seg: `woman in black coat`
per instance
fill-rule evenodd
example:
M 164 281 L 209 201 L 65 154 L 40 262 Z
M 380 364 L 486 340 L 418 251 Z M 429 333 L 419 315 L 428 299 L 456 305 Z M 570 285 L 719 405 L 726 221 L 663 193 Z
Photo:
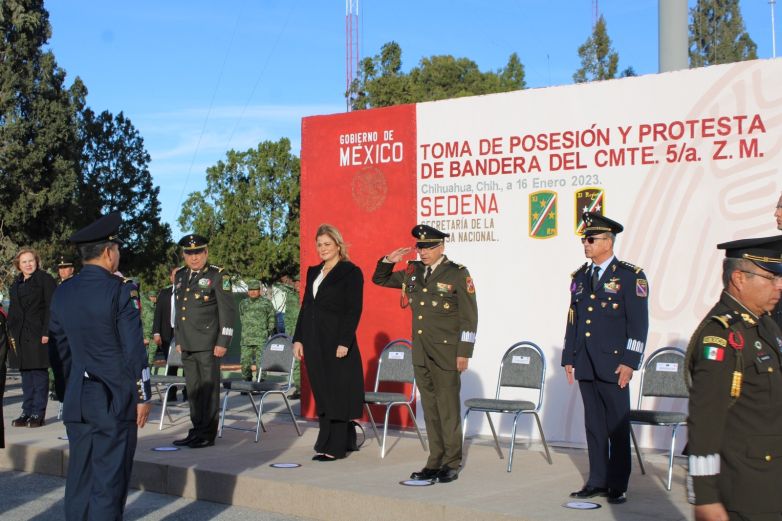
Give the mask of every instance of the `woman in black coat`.
M 9 354 L 10 365 L 19 369 L 22 377 L 23 397 L 22 414 L 11 423 L 15 427 L 39 427 L 44 424 L 46 407 L 48 400 L 48 370 L 50 366 L 48 340 L 49 311 L 52 295 L 56 287 L 56 282 L 49 274 L 40 269 L 40 258 L 34 250 L 24 247 L 14 258 L 14 264 L 19 273 L 9 290 L 10 302 L 8 313 L 8 327 L 11 343 Z
M 294 335 L 294 354 L 298 360 L 305 359 L 308 378 L 314 395 L 320 426 L 313 459 L 319 461 L 332 461 L 345 457 L 347 450 L 356 450 L 354 430 L 350 420 L 362 416 L 364 389 L 362 361 L 356 339 L 356 330 L 361 316 L 363 301 L 363 276 L 361 270 L 348 260 L 345 244 L 339 231 L 331 225 L 321 225 L 315 235 L 318 253 L 323 262 L 308 269 L 304 298 Z

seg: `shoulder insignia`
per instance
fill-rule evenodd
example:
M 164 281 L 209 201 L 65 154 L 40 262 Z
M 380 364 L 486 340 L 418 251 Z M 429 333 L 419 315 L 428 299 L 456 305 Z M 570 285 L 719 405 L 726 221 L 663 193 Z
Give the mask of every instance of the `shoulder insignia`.
M 618 261 L 619 265 L 636 273 L 637 274 L 641 272 L 642 268 L 636 266 L 628 262 L 624 261 Z
M 737 321 L 736 317 L 730 314 L 726 314 L 722 315 L 714 315 L 710 317 L 710 319 L 718 322 L 723 325 L 724 328 L 728 329 L 731 325 Z
M 407 263 L 409 265 L 416 265 L 421 264 L 423 263 L 419 260 L 408 260 Z
M 178 272 L 186 268 L 187 267 L 183 265 L 183 266 L 178 267 L 176 270 L 176 272 Z
M 586 269 L 589 263 L 587 262 L 586 262 L 576 270 L 570 274 L 571 278 L 573 278 L 581 271 Z
M 218 272 L 222 272 L 224 269 L 225 268 L 215 265 L 210 265 L 210 267 L 218 271 Z

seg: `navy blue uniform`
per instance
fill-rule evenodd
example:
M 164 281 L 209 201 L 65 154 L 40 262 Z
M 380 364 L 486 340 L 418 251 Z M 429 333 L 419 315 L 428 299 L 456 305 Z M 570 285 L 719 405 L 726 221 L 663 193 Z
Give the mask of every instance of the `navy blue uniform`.
M 618 376 L 615 372 L 620 364 L 639 370 L 648 332 L 648 284 L 642 269 L 614 258 L 603 273 L 596 288 L 592 291 L 588 262 L 572 274 L 570 305 L 561 365 L 573 365 L 583 399 L 587 442 L 589 451 L 590 473 L 587 486 L 613 489 L 624 492 L 627 488 L 631 465 L 629 413 L 630 406 L 629 385 L 622 389 L 618 386 Z
M 66 386 L 63 414 L 69 440 L 70 457 L 65 496 L 65 513 L 68 520 L 97 519 L 106 520 L 121 519 L 124 507 L 137 439 L 137 403 L 148 400 L 151 395 L 146 351 L 144 346 L 137 288 L 134 284 L 112 274 L 99 266 L 88 264 L 76 275 L 59 286 L 55 292 L 51 306 L 50 332 L 62 360 Z

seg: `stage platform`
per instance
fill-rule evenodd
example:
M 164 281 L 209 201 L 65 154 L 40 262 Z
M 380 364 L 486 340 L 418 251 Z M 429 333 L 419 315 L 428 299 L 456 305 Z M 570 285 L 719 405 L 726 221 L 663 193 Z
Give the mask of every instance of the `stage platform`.
M 227 430 L 214 447 L 199 450 L 185 449 L 174 452 L 154 452 L 153 447 L 167 446 L 188 431 L 189 419 L 186 405 L 173 407 L 174 425 L 165 420 L 162 432 L 158 430 L 159 404 L 152 411 L 153 422 L 141 430 L 132 480 L 132 487 L 161 493 L 261 509 L 309 519 L 391 521 L 419 519 L 430 521 L 491 521 L 498 520 L 551 521 L 586 519 L 593 521 L 615 520 L 628 521 L 642 520 L 675 521 L 692 519 L 691 506 L 686 503 L 684 458 L 676 458 L 672 492 L 665 491 L 666 456 L 658 451 L 645 453 L 647 475 L 642 475 L 635 461 L 626 504 L 613 506 L 603 498 L 594 499 L 602 508 L 581 511 L 564 508 L 569 492 L 581 488 L 588 463 L 585 449 L 552 446 L 553 465 L 548 465 L 541 445 L 517 443 L 512 473 L 506 473 L 507 459 L 500 459 L 493 444 L 485 439 L 467 440 L 465 465 L 457 482 L 421 487 L 402 486 L 398 483 L 423 466 L 426 456 L 414 432 L 390 431 L 386 459 L 380 459 L 379 446 L 366 425 L 368 438 L 362 449 L 344 460 L 324 463 L 310 461 L 318 425 L 299 420 L 304 436 L 298 438 L 287 414 L 280 414 L 279 398 L 270 398 L 270 414 L 263 415 L 267 430 L 256 445 L 253 433 Z M 50 402 L 46 427 L 35 429 L 10 427 L 10 421 L 20 413 L 21 393 L 19 381 L 9 378 L 4 405 L 6 449 L 0 451 L 0 468 L 64 476 L 68 458 L 68 442 L 57 438 L 65 435 L 64 425 L 56 419 L 58 402 Z M 233 398 L 226 425 L 254 427 L 249 401 L 243 395 Z M 299 468 L 271 468 L 271 463 L 300 463 Z M 507 458 L 507 439 L 502 447 Z

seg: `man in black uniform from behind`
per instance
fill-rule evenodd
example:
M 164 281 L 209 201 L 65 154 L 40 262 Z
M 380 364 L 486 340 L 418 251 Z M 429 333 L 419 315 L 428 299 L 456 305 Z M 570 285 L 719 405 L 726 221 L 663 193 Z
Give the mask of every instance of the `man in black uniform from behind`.
M 175 274 L 174 287 L 176 317 L 174 332 L 177 349 L 182 355 L 191 420 L 193 425 L 186 438 L 174 441 L 174 445 L 195 448 L 205 448 L 213 445 L 217 434 L 221 372 L 220 367 L 221 360 L 231 342 L 236 314 L 230 277 L 219 267 L 207 264 L 208 256 L 208 239 L 194 233 L 182 238 L 178 243 L 182 248 L 186 266 L 179 269 Z

